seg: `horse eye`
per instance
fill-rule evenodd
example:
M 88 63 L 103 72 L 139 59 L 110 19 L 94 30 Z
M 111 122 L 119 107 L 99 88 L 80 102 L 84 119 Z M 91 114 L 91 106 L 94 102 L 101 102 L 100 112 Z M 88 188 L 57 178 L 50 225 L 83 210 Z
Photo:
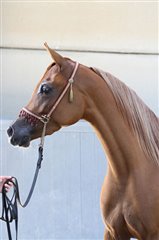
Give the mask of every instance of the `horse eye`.
M 46 84 L 43 84 L 40 89 L 40 93 L 44 94 L 42 93 L 46 94 L 49 94 L 51 90 L 51 87 Z

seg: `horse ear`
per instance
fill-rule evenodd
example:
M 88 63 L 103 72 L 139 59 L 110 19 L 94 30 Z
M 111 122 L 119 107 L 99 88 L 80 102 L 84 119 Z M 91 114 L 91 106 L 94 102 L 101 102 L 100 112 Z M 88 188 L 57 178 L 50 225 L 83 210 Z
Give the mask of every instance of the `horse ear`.
M 64 65 L 65 60 L 62 56 L 52 49 L 50 48 L 49 47 L 45 41 L 44 45 L 47 50 L 51 56 L 54 61 L 61 67 L 62 67 L 63 63 Z

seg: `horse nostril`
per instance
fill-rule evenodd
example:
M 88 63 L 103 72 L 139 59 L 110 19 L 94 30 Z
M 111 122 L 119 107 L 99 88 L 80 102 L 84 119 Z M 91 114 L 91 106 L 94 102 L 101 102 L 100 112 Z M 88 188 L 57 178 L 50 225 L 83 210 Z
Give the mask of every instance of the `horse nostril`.
M 14 131 L 13 127 L 10 126 L 7 131 L 7 133 L 9 137 L 13 136 Z

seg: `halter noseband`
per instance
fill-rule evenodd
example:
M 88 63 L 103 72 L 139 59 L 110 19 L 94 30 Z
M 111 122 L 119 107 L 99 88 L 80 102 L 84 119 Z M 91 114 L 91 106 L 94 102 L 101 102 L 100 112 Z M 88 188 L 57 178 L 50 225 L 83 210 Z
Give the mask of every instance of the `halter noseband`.
M 74 101 L 73 100 L 73 96 L 72 85 L 74 81 L 74 77 L 77 71 L 79 64 L 80 63 L 76 62 L 73 72 L 71 76 L 68 81 L 68 82 L 61 94 L 58 98 L 55 103 L 51 109 L 48 114 L 39 116 L 34 113 L 30 111 L 26 108 L 24 106 L 20 112 L 19 117 L 24 117 L 29 123 L 33 125 L 37 125 L 37 124 L 39 120 L 44 124 L 41 137 L 40 146 L 43 147 L 44 143 L 44 138 L 45 136 L 47 123 L 48 123 L 52 114 L 55 110 L 63 98 L 69 87 L 70 87 L 70 102 Z

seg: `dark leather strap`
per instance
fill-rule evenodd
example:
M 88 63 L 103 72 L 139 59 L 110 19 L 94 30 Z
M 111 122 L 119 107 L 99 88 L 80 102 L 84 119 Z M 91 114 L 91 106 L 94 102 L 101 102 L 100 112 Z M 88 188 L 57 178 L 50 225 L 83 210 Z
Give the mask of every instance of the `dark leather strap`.
M 41 167 L 41 163 L 43 159 L 43 147 L 40 146 L 38 150 L 38 154 L 39 154 L 36 168 L 32 184 L 28 195 L 24 203 L 22 204 L 20 197 L 18 182 L 16 178 L 14 177 L 11 178 L 6 181 L 5 183 L 12 182 L 13 186 L 13 194 L 11 198 L 9 198 L 4 186 L 3 184 L 2 193 L 2 215 L 0 218 L 2 220 L 6 222 L 7 229 L 8 235 L 8 239 L 11 240 L 12 240 L 12 236 L 11 231 L 10 224 L 12 221 L 16 221 L 15 222 L 16 240 L 18 239 L 18 208 L 17 203 L 19 203 L 21 207 L 25 208 L 28 204 L 29 203 L 33 193 L 37 179 L 39 171 Z

